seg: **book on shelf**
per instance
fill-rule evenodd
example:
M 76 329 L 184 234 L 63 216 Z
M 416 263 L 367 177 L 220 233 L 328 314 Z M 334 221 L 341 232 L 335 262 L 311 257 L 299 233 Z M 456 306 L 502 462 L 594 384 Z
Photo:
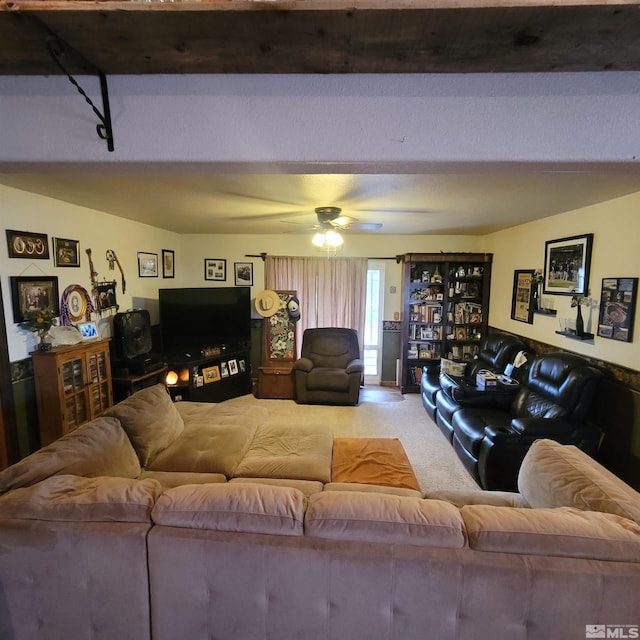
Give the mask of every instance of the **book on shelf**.
M 412 366 L 408 368 L 408 384 L 420 385 L 423 372 L 423 368 L 420 366 Z

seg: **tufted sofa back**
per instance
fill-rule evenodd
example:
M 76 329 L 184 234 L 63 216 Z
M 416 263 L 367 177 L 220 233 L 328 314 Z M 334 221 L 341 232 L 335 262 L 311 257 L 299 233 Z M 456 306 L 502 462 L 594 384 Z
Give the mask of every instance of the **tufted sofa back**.
M 585 420 L 602 373 L 583 358 L 574 354 L 559 352 L 536 357 L 531 364 L 526 382 L 517 395 L 512 408 L 513 414 L 517 417 L 563 418 L 570 421 L 580 421 Z

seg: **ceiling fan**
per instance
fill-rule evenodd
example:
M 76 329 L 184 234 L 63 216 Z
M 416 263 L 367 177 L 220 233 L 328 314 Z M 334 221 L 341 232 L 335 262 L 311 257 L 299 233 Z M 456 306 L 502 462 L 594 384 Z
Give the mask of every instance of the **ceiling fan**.
M 321 206 L 314 209 L 317 219 L 317 224 L 307 228 L 323 230 L 325 231 L 332 230 L 344 230 L 353 229 L 370 231 L 371 230 L 377 230 L 382 227 L 382 223 L 360 223 L 356 218 L 342 214 L 342 208 L 334 206 Z M 301 223 L 286 220 L 282 220 L 282 223 L 300 225 Z

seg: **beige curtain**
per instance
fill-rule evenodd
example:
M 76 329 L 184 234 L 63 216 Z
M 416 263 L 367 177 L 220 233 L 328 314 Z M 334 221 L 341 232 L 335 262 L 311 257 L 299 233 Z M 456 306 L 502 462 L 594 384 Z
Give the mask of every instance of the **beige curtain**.
M 306 328 L 325 327 L 335 327 L 354 328 L 359 334 L 361 351 L 364 332 L 366 298 L 367 258 L 328 258 L 267 256 L 265 267 L 265 288 L 275 290 L 295 290 L 300 301 L 301 318 L 296 327 L 296 341 L 299 353 L 302 334 Z

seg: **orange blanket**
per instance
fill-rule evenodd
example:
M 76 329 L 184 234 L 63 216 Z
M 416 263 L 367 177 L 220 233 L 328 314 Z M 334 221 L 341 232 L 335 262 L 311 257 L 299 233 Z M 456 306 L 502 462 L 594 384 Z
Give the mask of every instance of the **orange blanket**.
M 332 470 L 332 482 L 362 483 L 385 486 L 398 487 L 421 490 L 404 449 L 399 439 L 375 438 L 335 438 L 333 447 Z

